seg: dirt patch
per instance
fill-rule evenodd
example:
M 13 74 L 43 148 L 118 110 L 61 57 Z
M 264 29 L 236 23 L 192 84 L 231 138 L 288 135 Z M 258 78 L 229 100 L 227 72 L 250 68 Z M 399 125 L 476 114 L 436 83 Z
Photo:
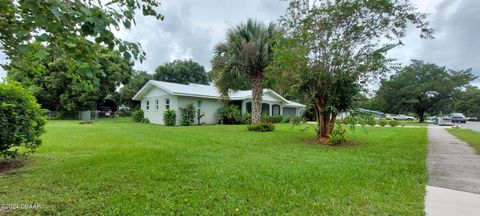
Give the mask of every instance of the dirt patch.
M 26 162 L 26 158 L 20 157 L 19 158 L 11 159 L 0 159 L 0 175 L 4 174 L 12 170 L 18 169 L 24 166 Z

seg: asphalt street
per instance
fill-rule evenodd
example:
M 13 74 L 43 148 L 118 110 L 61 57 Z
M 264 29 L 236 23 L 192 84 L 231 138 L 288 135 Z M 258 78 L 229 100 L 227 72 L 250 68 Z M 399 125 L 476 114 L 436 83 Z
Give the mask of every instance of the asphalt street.
M 478 122 L 468 122 L 465 124 L 461 124 L 462 127 L 477 131 L 480 131 L 480 122 L 476 121 Z

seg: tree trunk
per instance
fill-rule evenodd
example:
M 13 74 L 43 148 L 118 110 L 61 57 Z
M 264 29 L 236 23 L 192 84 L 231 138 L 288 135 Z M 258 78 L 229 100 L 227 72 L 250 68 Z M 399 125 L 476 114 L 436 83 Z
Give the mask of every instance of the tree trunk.
M 337 113 L 332 113 L 330 120 L 328 124 L 328 132 L 327 130 L 328 135 L 331 135 L 332 133 L 334 128 L 337 115 Z
M 262 84 L 262 78 L 261 76 L 251 77 L 252 87 L 252 115 L 251 124 L 255 124 L 261 121 L 261 112 L 262 104 L 261 102 L 263 93 Z
M 330 120 L 328 113 L 324 111 L 324 110 L 319 104 L 315 104 L 314 106 L 316 118 L 318 126 L 317 136 L 316 138 L 316 142 L 324 144 L 328 144 L 329 142 L 329 137 L 330 133 L 328 127 Z
M 420 111 L 416 114 L 418 114 L 419 122 L 422 123 L 424 122 L 424 111 Z

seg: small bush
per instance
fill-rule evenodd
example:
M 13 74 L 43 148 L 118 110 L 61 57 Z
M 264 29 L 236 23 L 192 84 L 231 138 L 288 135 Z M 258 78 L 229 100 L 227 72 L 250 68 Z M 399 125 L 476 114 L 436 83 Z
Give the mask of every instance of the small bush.
M 19 146 L 27 149 L 27 153 L 34 152 L 37 147 L 41 145 L 41 141 L 40 137 L 44 132 L 45 119 L 43 116 L 45 112 L 36 101 L 31 92 L 21 87 L 19 83 L 15 82 L 11 83 L 0 83 L 0 156 L 9 157 L 16 157 Z
M 378 122 L 381 127 L 385 127 L 388 123 L 388 121 L 383 119 Z
M 366 125 L 367 125 L 367 119 L 363 118 L 359 118 L 356 120 L 357 124 L 360 124 L 362 128 L 363 127 Z
M 194 107 L 193 103 L 190 103 L 185 106 L 186 107 L 180 108 L 181 122 L 181 124 L 184 126 L 188 126 L 194 123 L 195 115 L 196 117 L 195 106 Z
M 346 142 L 346 131 L 341 124 L 336 124 L 329 138 L 330 145 L 338 145 L 342 144 Z
M 256 124 L 250 125 L 247 126 L 247 127 L 249 131 L 265 132 L 274 131 L 275 127 L 273 123 L 267 122 L 261 122 Z
M 372 126 L 372 127 L 376 125 L 377 123 L 375 119 L 373 118 L 370 118 L 366 119 L 366 121 L 367 125 Z
M 300 124 L 302 121 L 302 117 L 298 116 L 293 116 L 295 117 L 292 117 L 290 122 L 295 126 L 300 125 Z
M 399 124 L 399 122 L 395 120 L 391 120 L 390 122 L 389 120 L 389 125 L 392 127 L 397 127 Z
M 352 116 L 349 116 L 345 118 L 340 122 L 345 125 L 351 125 L 349 126 L 353 127 L 358 123 L 359 123 L 358 119 Z
M 251 124 L 251 120 L 252 116 L 251 113 L 245 113 L 242 117 L 241 123 L 244 124 Z
M 291 117 L 287 115 L 284 115 L 281 123 L 289 123 L 291 121 Z
M 132 114 L 132 118 L 134 122 L 142 122 L 144 118 L 144 111 L 141 109 L 137 109 L 139 110 L 135 110 Z
M 284 117 L 283 115 L 275 115 L 271 116 L 265 115 L 267 116 L 262 116 L 262 119 L 260 119 L 264 122 L 279 123 L 281 123 L 283 121 Z
M 235 124 L 240 122 L 241 120 L 241 112 L 238 106 L 232 105 L 227 105 L 229 106 L 225 106 L 217 110 L 218 115 L 222 118 L 224 124 Z
M 145 119 L 142 119 L 141 123 L 148 123 L 146 124 L 150 123 L 149 119 L 147 118 L 143 118 Z
M 163 119 L 164 125 L 169 126 L 175 126 L 176 124 L 176 113 L 175 111 L 170 109 L 166 109 L 163 113 Z

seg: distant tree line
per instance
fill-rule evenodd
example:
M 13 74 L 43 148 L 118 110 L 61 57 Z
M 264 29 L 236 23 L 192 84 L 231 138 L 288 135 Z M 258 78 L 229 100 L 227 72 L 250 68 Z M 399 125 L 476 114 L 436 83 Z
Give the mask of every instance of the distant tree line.
M 414 113 L 421 123 L 425 120 L 425 114 L 429 113 L 433 115 L 446 114 L 452 112 L 462 112 L 467 115 L 474 116 L 480 116 L 480 104 L 475 102 L 480 101 L 480 95 L 477 88 L 470 85 L 471 81 L 477 78 L 470 69 L 456 71 L 447 69 L 432 63 L 428 63 L 418 60 L 412 60 L 412 63 L 402 68 L 389 78 L 381 81 L 381 85 L 375 96 L 370 99 L 364 98 L 365 100 L 357 105 L 360 107 L 394 114 L 405 113 Z

